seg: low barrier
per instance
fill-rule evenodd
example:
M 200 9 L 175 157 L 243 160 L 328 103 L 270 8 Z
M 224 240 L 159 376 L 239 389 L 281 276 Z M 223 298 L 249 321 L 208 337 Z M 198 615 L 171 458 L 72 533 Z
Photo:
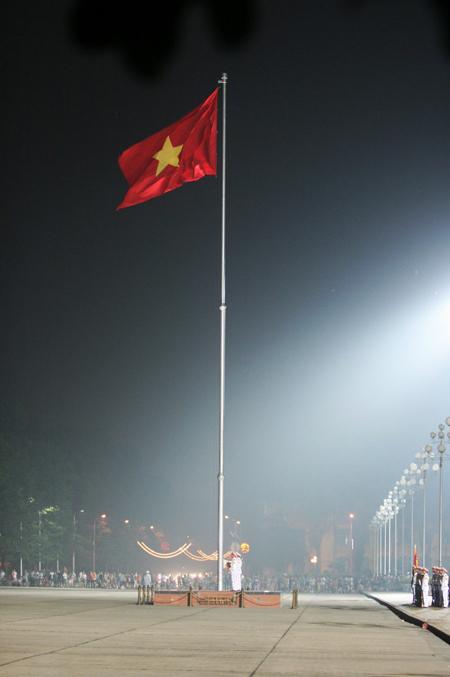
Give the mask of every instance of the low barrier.
M 154 604 L 154 591 L 153 586 L 143 586 L 139 585 L 137 591 L 138 592 L 137 605 L 148 604 Z
M 190 591 L 177 591 L 179 590 L 172 591 L 154 591 L 153 602 L 155 605 L 176 606 L 191 606 L 190 602 L 189 604 Z
M 226 591 L 194 590 L 190 587 L 187 591 L 173 590 L 154 590 L 152 586 L 139 586 L 137 604 L 147 604 L 171 606 L 204 607 L 213 607 L 211 606 L 242 608 L 281 608 L 281 593 L 277 592 L 255 591 Z M 298 590 L 292 592 L 292 609 L 296 609 L 298 605 Z

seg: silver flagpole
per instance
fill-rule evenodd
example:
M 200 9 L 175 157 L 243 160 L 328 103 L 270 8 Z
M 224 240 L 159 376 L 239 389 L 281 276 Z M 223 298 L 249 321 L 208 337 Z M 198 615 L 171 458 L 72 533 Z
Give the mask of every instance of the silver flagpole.
M 217 583 L 218 591 L 223 591 L 223 531 L 224 509 L 224 411 L 225 389 L 225 347 L 226 313 L 227 308 L 226 304 L 225 251 L 225 216 L 226 158 L 226 94 L 227 74 L 223 73 L 221 78 L 218 82 L 222 85 L 222 197 L 221 258 L 221 291 L 220 318 L 220 381 L 219 422 L 219 460 L 218 483 L 218 552 Z

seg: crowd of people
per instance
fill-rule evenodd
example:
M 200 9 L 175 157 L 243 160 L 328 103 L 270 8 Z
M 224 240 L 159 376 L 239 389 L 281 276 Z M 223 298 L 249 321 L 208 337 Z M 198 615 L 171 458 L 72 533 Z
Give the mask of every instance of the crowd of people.
M 13 569 L 0 568 L 0 585 L 7 585 L 33 587 L 49 587 L 128 590 L 137 588 L 141 585 L 152 585 L 157 590 L 185 590 L 191 588 L 195 590 L 215 590 L 217 586 L 217 575 L 211 572 L 167 574 L 163 573 L 114 571 L 94 571 L 84 570 L 74 573 L 65 568 L 61 571 L 43 570 L 25 570 L 21 576 Z M 411 588 L 411 579 L 407 576 L 401 577 L 397 576 L 361 577 L 324 575 L 320 576 L 277 574 L 264 573 L 247 575 L 244 570 L 242 581 L 244 589 L 255 591 L 270 591 L 291 592 L 296 589 L 301 593 L 322 594 L 341 594 L 366 591 L 398 591 L 409 592 Z M 225 569 L 223 582 L 225 589 L 232 589 L 231 574 Z
M 140 573 L 111 572 L 107 571 L 103 572 L 87 571 L 83 570 L 77 573 L 70 572 L 65 568 L 61 571 L 54 571 L 45 569 L 37 570 L 25 570 L 21 577 L 14 568 L 10 572 L 0 569 L 0 585 L 7 585 L 33 587 L 90 588 L 125 589 L 130 589 L 137 588 L 141 583 L 142 577 Z

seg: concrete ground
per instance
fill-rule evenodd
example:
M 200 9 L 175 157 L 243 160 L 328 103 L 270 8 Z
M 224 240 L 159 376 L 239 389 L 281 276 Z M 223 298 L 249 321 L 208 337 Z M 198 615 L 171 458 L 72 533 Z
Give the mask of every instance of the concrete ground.
M 415 675 L 450 675 L 450 646 L 431 633 L 401 620 L 387 608 L 361 595 L 299 595 L 299 609 L 259 609 L 191 608 L 137 606 L 135 593 L 114 591 L 0 588 L 0 675 L 43 677 L 95 677 L 157 675 L 161 677 L 188 674 L 208 677 L 233 676 L 306 675 L 310 677 L 326 675 L 354 676 Z
M 435 607 L 419 608 L 412 605 L 412 593 L 402 593 L 386 592 L 380 593 L 368 593 L 373 597 L 377 598 L 398 609 L 404 613 L 432 626 L 449 636 L 450 642 L 450 608 L 437 608 Z

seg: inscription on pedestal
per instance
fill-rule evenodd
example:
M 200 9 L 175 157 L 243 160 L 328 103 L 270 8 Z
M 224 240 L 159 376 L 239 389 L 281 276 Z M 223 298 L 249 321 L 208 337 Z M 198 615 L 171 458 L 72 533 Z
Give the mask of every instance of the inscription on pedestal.
M 192 593 L 191 602 L 192 606 L 229 606 L 234 607 L 239 606 L 239 595 L 240 594 L 226 591 L 222 592 L 210 591 L 197 591 Z

